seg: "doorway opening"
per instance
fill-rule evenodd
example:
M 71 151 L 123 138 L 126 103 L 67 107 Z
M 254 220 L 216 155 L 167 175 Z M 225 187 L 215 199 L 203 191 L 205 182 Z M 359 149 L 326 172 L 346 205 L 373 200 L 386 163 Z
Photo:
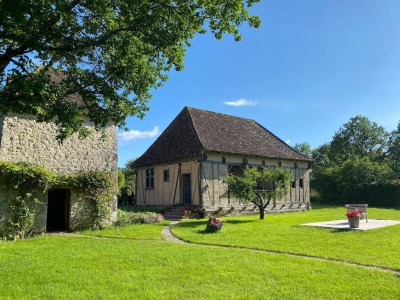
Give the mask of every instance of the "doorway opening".
M 186 206 L 191 205 L 191 174 L 182 174 L 182 178 L 183 200 L 183 205 Z
M 48 194 L 47 221 L 46 230 L 47 232 L 58 231 L 69 231 L 70 208 L 69 189 L 49 189 Z

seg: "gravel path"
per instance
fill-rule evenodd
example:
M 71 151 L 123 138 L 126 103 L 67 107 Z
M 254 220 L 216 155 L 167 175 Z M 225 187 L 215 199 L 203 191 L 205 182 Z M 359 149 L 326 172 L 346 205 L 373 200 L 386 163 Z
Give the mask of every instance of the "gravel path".
M 166 241 L 182 244 L 186 243 L 184 241 L 179 239 L 171 232 L 171 228 L 180 222 L 178 221 L 171 221 L 171 223 L 163 228 L 162 233 L 162 235 L 168 240 Z

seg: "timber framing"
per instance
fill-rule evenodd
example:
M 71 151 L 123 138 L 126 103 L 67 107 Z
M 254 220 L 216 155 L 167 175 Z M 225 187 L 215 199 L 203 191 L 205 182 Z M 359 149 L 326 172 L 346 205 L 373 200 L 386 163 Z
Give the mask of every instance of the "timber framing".
M 314 160 L 296 151 L 258 123 L 252 120 L 217 113 L 193 108 L 185 107 L 147 151 L 131 165 L 137 170 L 137 205 L 167 206 L 176 205 L 201 207 L 208 214 L 251 214 L 258 213 L 253 204 L 249 205 L 243 205 L 231 197 L 228 186 L 224 180 L 229 172 L 239 172 L 247 166 L 254 167 L 289 167 L 293 176 L 292 186 L 289 193 L 276 203 L 266 207 L 266 212 L 274 212 L 295 211 L 309 209 L 310 205 L 310 197 L 309 176 Z M 145 186 L 147 169 L 153 169 L 154 175 L 154 187 L 149 190 Z M 165 169 L 169 170 L 170 178 L 168 182 L 162 180 Z

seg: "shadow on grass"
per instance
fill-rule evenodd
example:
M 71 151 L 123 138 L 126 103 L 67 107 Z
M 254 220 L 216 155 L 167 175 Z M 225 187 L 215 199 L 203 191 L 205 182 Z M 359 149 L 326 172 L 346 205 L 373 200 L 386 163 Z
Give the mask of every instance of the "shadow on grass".
M 226 222 L 224 223 L 234 224 L 249 223 L 257 221 L 260 221 L 258 220 L 228 220 L 223 222 Z
M 329 209 L 334 208 L 338 208 L 343 206 L 343 208 L 345 208 L 344 205 L 337 204 L 333 204 L 317 203 L 312 203 L 311 209 L 314 210 Z
M 344 208 L 345 210 L 345 204 L 331 204 L 327 203 L 313 202 L 312 205 L 312 210 L 317 210 L 333 208 Z M 372 205 L 369 205 L 368 208 L 369 209 L 373 208 L 389 210 L 398 212 L 399 210 L 400 212 L 400 206 L 399 208 L 395 207 L 380 207 Z
M 291 227 L 300 229 L 309 230 L 317 230 L 324 231 L 335 234 L 342 233 L 353 232 L 357 232 L 362 233 L 366 231 L 352 230 L 351 230 L 344 228 L 336 228 L 330 227 L 312 226 L 295 225 Z
M 206 234 L 210 235 L 219 233 L 222 231 L 208 231 L 205 229 L 201 230 L 194 231 L 196 232 L 194 233 L 201 234 Z
M 179 228 L 177 227 L 182 228 L 193 228 L 197 227 L 201 225 L 204 225 L 204 227 L 207 223 L 206 219 L 205 221 L 193 222 L 180 222 L 173 227 Z

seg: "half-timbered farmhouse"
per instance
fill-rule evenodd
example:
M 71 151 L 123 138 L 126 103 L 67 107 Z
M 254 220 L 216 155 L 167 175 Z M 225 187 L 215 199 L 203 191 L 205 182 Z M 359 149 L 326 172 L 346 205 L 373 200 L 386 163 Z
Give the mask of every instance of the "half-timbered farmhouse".
M 132 166 L 137 170 L 137 183 L 136 200 L 138 206 L 195 206 L 200 207 L 208 214 L 216 213 L 223 214 L 247 214 L 258 213 L 258 209 L 253 204 L 247 205 L 241 204 L 231 196 L 227 185 L 224 181 L 228 173 L 241 174 L 246 166 L 273 167 L 284 166 L 290 168 L 293 175 L 290 191 L 279 203 L 271 204 L 266 208 L 266 212 L 278 212 L 304 210 L 310 208 L 310 195 L 309 176 L 313 160 L 297 152 L 276 136 L 254 120 L 237 117 L 193 108 L 185 107 L 145 153 L 134 162 Z

